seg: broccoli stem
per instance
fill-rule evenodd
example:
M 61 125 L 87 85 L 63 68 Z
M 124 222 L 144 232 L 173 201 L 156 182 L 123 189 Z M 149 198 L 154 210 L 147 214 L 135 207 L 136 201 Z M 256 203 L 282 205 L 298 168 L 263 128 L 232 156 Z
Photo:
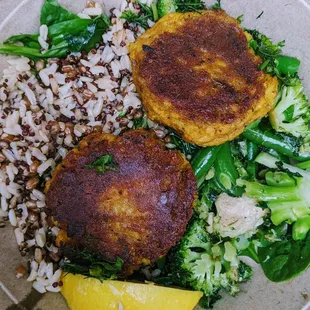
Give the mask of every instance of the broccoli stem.
M 307 217 L 300 218 L 293 224 L 292 233 L 293 239 L 297 241 L 297 240 L 301 240 L 305 239 L 310 229 L 310 216 L 305 216 Z
M 269 202 L 274 201 L 278 202 L 285 201 L 300 201 L 302 198 L 298 191 L 296 191 L 296 186 L 286 187 L 278 187 L 265 185 L 255 182 L 251 182 L 241 179 L 237 179 L 237 186 L 245 186 L 245 191 L 247 196 L 258 200 L 259 201 Z
M 278 163 L 279 163 L 278 159 L 266 153 L 262 152 L 256 157 L 255 161 L 269 168 L 278 168 L 277 162 Z M 310 181 L 310 173 L 297 167 L 284 163 L 281 164 L 283 168 L 288 170 L 292 172 L 293 173 L 297 173 L 309 181 Z
M 310 197 L 308 189 L 309 187 L 309 182 L 301 177 L 294 178 L 283 172 L 268 172 L 265 177 L 267 182 L 270 185 L 265 185 L 255 182 L 251 182 L 241 179 L 237 180 L 237 184 L 241 186 L 245 186 L 245 191 L 248 197 L 267 202 L 268 206 L 271 211 L 271 220 L 276 226 L 285 221 L 292 223 L 305 216 L 310 214 Z
M 287 187 L 291 187 L 296 185 L 296 183 L 295 179 L 294 179 L 285 173 L 283 172 L 274 172 L 268 171 L 265 176 L 266 181 L 268 186 Z
M 253 142 L 258 145 L 273 149 L 277 151 L 282 154 L 299 161 L 305 161 L 310 160 L 310 153 L 303 153 L 296 151 L 295 147 L 291 145 L 288 141 L 285 141 L 282 137 L 275 134 L 270 130 L 263 131 L 257 127 L 253 126 L 248 126 L 243 133 L 243 136 L 247 139 Z
M 218 153 L 221 148 L 221 146 L 216 146 L 212 147 L 207 147 L 202 149 L 197 152 L 192 160 L 192 167 L 196 177 L 198 185 L 199 188 L 203 183 L 208 172 L 212 166 L 216 159 L 216 157 Z
M 285 221 L 287 221 L 291 223 L 296 221 L 300 218 L 306 216 L 310 214 L 310 209 L 307 204 L 301 201 L 277 201 L 273 202 L 269 202 L 268 205 L 271 211 L 271 218 L 272 222 L 276 225 L 278 225 Z

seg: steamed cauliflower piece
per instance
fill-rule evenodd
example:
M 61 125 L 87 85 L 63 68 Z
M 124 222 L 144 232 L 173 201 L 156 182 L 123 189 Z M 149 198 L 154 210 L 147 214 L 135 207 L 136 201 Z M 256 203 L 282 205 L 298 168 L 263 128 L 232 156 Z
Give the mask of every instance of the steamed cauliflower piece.
M 254 199 L 250 198 L 245 195 L 241 197 L 231 197 L 225 193 L 220 194 L 215 203 L 217 211 L 217 215 L 215 216 L 210 213 L 208 221 L 209 225 L 209 230 L 212 230 L 213 232 L 217 232 L 223 237 L 229 237 L 234 238 L 240 235 L 246 234 L 249 237 L 255 233 L 256 228 L 263 223 L 263 218 L 268 211 L 256 206 L 258 202 Z

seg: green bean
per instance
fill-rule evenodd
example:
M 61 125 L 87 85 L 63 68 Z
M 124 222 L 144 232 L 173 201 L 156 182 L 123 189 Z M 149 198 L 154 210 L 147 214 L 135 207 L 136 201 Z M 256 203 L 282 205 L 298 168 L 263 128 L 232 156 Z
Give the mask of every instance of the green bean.
M 247 139 L 253 142 L 259 146 L 263 146 L 267 148 L 273 149 L 281 154 L 285 155 L 298 161 L 305 161 L 310 160 L 310 153 L 302 153 L 298 151 L 298 148 L 294 147 L 290 142 L 285 140 L 280 136 L 275 135 L 272 130 L 268 130 L 264 131 L 264 132 L 257 127 L 251 126 L 252 127 L 247 127 L 243 133 L 243 136 Z
M 250 179 L 255 179 L 258 171 L 258 164 L 256 162 L 250 161 L 247 164 L 247 165 L 246 169 L 250 177 Z
M 247 159 L 250 161 L 254 161 L 254 160 L 259 153 L 259 149 L 258 145 L 251 141 L 246 141 L 247 151 Z
M 217 158 L 215 162 L 215 182 L 218 187 L 222 190 L 232 194 L 238 196 L 242 194 L 242 189 L 237 187 L 236 186 L 236 180 L 240 177 L 234 163 L 234 160 L 231 152 L 230 143 L 226 141 L 222 146 L 218 154 Z
M 191 164 L 197 180 L 198 186 L 198 188 L 202 185 L 208 172 L 214 163 L 217 155 L 219 151 L 221 148 L 221 146 L 215 146 L 211 147 L 208 147 L 200 149 L 195 155 L 192 160 Z

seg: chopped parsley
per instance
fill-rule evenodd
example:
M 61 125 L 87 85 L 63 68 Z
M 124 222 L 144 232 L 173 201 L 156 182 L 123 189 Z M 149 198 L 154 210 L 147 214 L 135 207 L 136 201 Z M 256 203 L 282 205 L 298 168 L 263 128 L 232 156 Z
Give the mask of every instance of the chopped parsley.
M 133 122 L 133 129 L 147 129 L 148 127 L 147 121 L 146 117 L 140 117 L 142 118 L 134 119 Z
M 99 173 L 104 174 L 106 170 L 110 170 L 117 171 L 117 166 L 115 162 L 113 160 L 112 155 L 107 154 L 94 161 L 94 162 L 88 165 L 85 165 L 85 168 L 94 169 Z

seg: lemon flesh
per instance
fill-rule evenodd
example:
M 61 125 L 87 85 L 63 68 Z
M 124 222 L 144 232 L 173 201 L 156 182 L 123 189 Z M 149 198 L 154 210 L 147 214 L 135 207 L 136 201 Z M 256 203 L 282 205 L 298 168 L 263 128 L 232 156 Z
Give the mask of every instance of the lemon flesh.
M 85 277 L 80 275 L 67 274 L 62 279 L 63 283 L 62 292 L 71 310 L 108 310 L 112 309 L 137 310 L 192 310 L 196 305 L 202 296 L 201 292 L 190 291 L 163 287 L 150 284 L 143 284 L 118 281 L 106 281 L 100 282 L 99 280 Z

